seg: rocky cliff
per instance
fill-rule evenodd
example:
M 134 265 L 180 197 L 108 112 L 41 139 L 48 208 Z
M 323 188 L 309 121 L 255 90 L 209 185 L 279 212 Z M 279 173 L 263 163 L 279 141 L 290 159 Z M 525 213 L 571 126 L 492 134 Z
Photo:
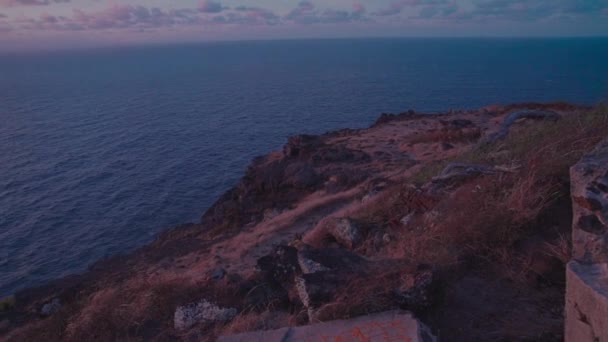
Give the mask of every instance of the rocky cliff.
M 608 119 L 605 107 L 589 108 L 564 104 L 537 104 L 531 103 L 427 115 L 413 112 L 382 115 L 370 129 L 342 130 L 318 136 L 303 135 L 290 138 L 282 150 L 254 159 L 239 184 L 222 196 L 203 216 L 200 223 L 177 227 L 162 234 L 155 242 L 132 254 L 99 262 L 86 274 L 67 278 L 44 287 L 20 292 L 0 315 L 2 333 L 7 340 L 211 340 L 240 333 L 295 327 L 395 310 L 417 317 L 412 326 L 429 327 L 428 337 L 448 341 L 492 341 L 501 340 L 562 341 L 564 326 L 565 265 L 570 258 L 572 212 L 569 168 L 608 135 Z M 594 229 L 594 220 L 581 223 Z

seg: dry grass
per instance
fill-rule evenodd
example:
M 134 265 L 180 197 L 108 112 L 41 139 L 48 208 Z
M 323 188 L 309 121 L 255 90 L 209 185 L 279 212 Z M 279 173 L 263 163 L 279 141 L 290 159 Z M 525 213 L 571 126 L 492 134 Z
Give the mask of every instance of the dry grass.
M 224 328 L 223 326 L 217 334 L 225 335 L 236 334 L 260 330 L 270 330 L 293 325 L 293 318 L 291 314 L 281 311 L 266 310 L 262 312 L 248 311 L 250 312 L 244 312 L 240 314 L 228 324 Z
M 414 180 L 427 180 L 438 173 L 445 164 L 453 161 L 519 167 L 516 173 L 502 173 L 478 178 L 463 185 L 441 199 L 421 200 L 425 196 L 407 186 L 395 187 L 378 199 L 375 206 L 366 211 L 359 213 L 358 218 L 371 225 L 387 227 L 396 238 L 384 252 L 395 257 L 402 257 L 412 261 L 444 265 L 452 263 L 462 256 L 492 261 L 506 260 L 513 256 L 510 248 L 516 242 L 534 233 L 539 227 L 535 224 L 541 214 L 557 201 L 569 197 L 569 168 L 600 141 L 608 136 L 608 110 L 601 106 L 591 111 L 577 115 L 569 115 L 556 122 L 526 122 L 514 126 L 509 136 L 504 140 L 491 145 L 481 145 L 453 160 L 432 164 L 421 170 Z M 568 241 L 564 240 L 551 248 L 555 256 L 563 260 L 568 253 Z M 409 213 L 416 213 L 406 226 L 398 222 Z
M 457 129 L 444 127 L 445 128 L 431 130 L 412 135 L 412 136 L 405 141 L 411 144 L 443 142 L 447 143 L 470 142 L 475 141 L 480 138 L 481 132 L 478 127 Z

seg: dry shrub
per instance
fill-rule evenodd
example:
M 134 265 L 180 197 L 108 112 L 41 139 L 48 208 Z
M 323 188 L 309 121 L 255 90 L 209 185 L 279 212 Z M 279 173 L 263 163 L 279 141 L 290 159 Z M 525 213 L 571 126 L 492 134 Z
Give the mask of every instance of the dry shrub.
M 340 294 L 335 300 L 320 307 L 315 312 L 315 319 L 321 322 L 339 319 L 344 319 L 388 310 L 397 308 L 394 299 L 392 296 L 394 290 L 400 287 L 401 279 L 404 274 L 411 274 L 414 270 L 409 263 L 406 265 L 391 265 L 388 267 L 379 267 L 374 270 L 373 276 L 365 277 L 353 277 L 340 292 Z
M 435 205 L 436 199 L 423 192 L 417 188 L 408 184 L 397 185 L 385 191 L 376 198 L 368 205 L 357 212 L 355 216 L 357 219 L 371 226 L 394 227 L 399 225 L 402 218 L 410 213 L 423 212 L 430 210 Z
M 151 282 L 144 280 L 132 280 L 120 286 L 104 288 L 92 294 L 83 304 L 83 308 L 70 318 L 65 334 L 67 340 L 80 341 L 89 339 L 98 340 L 109 340 L 134 338 L 138 336 L 146 335 L 150 329 L 157 333 L 163 330 L 171 329 L 170 322 L 176 306 L 186 297 L 190 297 L 194 290 L 194 284 L 183 279 L 170 279 Z
M 567 200 L 569 193 L 569 168 L 600 141 L 608 136 L 608 110 L 601 106 L 590 112 L 568 115 L 556 122 L 527 121 L 513 127 L 508 138 L 491 145 L 481 145 L 452 161 L 497 165 L 518 166 L 518 171 L 513 173 L 502 173 L 478 178 L 463 185 L 439 201 L 429 201 L 430 207 L 417 211 L 409 209 L 413 203 L 403 185 L 388 192 L 370 210 L 362 212 L 358 215 L 371 225 L 378 225 L 390 228 L 396 239 L 383 252 L 396 257 L 406 258 L 412 261 L 444 265 L 456 262 L 461 257 L 473 257 L 490 261 L 505 260 L 514 255 L 511 248 L 515 242 L 530 236 L 540 229 L 538 219 L 557 200 Z M 416 213 L 407 226 L 398 224 L 399 220 L 410 211 Z M 556 253 L 567 254 L 567 241 L 560 244 Z
M 444 127 L 445 128 L 431 130 L 416 134 L 413 135 L 406 140 L 406 142 L 411 144 L 426 143 L 445 142 L 449 143 L 468 142 L 475 141 L 481 137 L 481 131 L 478 127 L 464 128 L 457 129 Z
M 252 311 L 240 314 L 224 327 L 221 328 L 221 333 L 217 334 L 225 335 L 238 334 L 252 331 L 277 329 L 288 326 L 290 325 L 291 317 L 289 313 L 281 311 L 273 311 L 267 310 L 263 312 L 258 312 Z

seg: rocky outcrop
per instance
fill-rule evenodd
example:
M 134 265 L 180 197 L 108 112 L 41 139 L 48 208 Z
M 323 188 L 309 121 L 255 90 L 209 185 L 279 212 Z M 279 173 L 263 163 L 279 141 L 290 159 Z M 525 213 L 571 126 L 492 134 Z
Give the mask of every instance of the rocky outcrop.
M 608 262 L 608 140 L 605 140 L 593 151 L 582 158 L 576 165 L 571 168 L 571 189 L 574 213 L 573 224 L 573 256 L 575 260 L 585 263 Z
M 304 241 L 318 247 L 324 246 L 330 243 L 334 242 L 343 247 L 351 250 L 361 243 L 363 236 L 363 232 L 360 226 L 353 220 L 349 218 L 329 218 L 320 223 L 304 237 Z
M 571 168 L 571 190 L 573 206 L 573 259 L 567 266 L 566 314 L 565 341 L 570 342 L 586 341 L 599 342 L 608 341 L 608 159 L 608 140 L 605 140 Z
M 410 313 L 401 311 L 391 311 L 347 320 L 331 321 L 326 323 L 300 327 L 288 328 L 290 327 L 269 331 L 263 331 L 227 336 L 222 336 L 217 340 L 221 342 L 273 342 L 318 341 L 367 341 L 371 342 L 394 341 L 429 342 L 437 341 L 428 328 Z
M 205 300 L 201 300 L 201 301 L 183 306 L 177 308 L 174 315 L 174 328 L 177 330 L 186 330 L 199 323 L 214 321 L 228 321 L 234 318 L 237 313 L 237 309 L 233 308 L 223 308 L 216 305 Z
M 487 142 L 492 143 L 505 138 L 508 136 L 510 129 L 516 122 L 523 119 L 546 120 L 556 121 L 560 118 L 559 114 L 551 110 L 531 109 L 525 109 L 511 112 L 503 122 L 498 132 L 488 137 Z
M 278 246 L 272 253 L 259 259 L 258 266 L 266 282 L 289 293 L 289 300 L 292 306 L 303 307 L 306 313 L 306 321 L 315 322 L 333 317 L 331 313 L 322 312 L 322 308 L 343 307 L 355 308 L 371 294 L 381 297 L 389 307 L 422 312 L 431 307 L 441 298 L 439 281 L 431 268 L 423 265 L 415 268 L 388 261 L 372 262 L 354 253 L 341 248 L 323 248 L 317 249 L 307 246 L 299 250 L 290 246 Z M 363 289 L 355 296 L 351 293 L 353 286 Z M 380 274 L 386 279 L 378 284 L 377 279 Z
M 435 191 L 449 187 L 462 184 L 462 183 L 479 176 L 488 174 L 492 174 L 496 172 L 495 168 L 491 166 L 473 164 L 455 163 L 449 163 L 439 175 L 433 178 L 429 185 L 430 190 Z

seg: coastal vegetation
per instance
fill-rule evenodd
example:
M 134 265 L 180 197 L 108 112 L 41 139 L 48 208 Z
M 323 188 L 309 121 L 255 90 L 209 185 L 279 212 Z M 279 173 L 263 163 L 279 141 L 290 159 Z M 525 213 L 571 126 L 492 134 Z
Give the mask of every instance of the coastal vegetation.
M 384 117 L 370 129 L 337 131 L 320 136 L 292 136 L 283 150 L 255 159 L 240 183 L 204 214 L 200 223 L 178 227 L 160 235 L 155 242 L 132 254 L 102 261 L 85 274 L 19 293 L 9 304 L 1 303 L 2 334 L 9 340 L 212 340 L 221 335 L 322 322 L 399 308 L 412 311 L 444 341 L 506 340 L 554 341 L 563 340 L 565 265 L 570 259 L 572 213 L 569 168 L 608 136 L 608 106 L 600 105 L 590 108 L 559 103 L 499 106 L 429 116 L 406 113 Z

